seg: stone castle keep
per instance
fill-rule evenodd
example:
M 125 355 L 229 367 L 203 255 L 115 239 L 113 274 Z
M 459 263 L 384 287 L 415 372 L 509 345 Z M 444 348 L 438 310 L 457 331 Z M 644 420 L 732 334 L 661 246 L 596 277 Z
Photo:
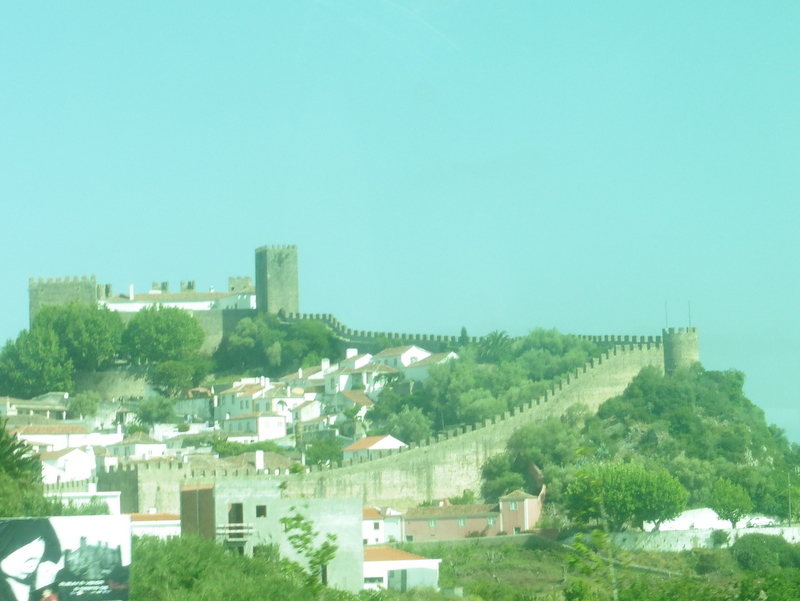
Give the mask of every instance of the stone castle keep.
M 180 513 L 179 492 L 182 484 L 199 484 L 231 479 L 279 478 L 286 497 L 357 497 L 367 504 L 404 509 L 428 500 L 458 495 L 467 489 L 480 490 L 480 468 L 487 459 L 503 451 L 512 433 L 528 423 L 563 414 L 571 405 L 582 404 L 594 412 L 606 400 L 620 394 L 643 367 L 653 366 L 667 373 L 700 360 L 697 328 L 664 329 L 661 336 L 585 336 L 609 348 L 601 356 L 565 376 L 544 395 L 486 421 L 440 433 L 436 438 L 411 442 L 409 448 L 376 454 L 371 460 L 313 469 L 307 474 L 266 475 L 251 469 L 225 470 L 198 470 L 172 460 L 128 465 L 97 475 L 97 491 L 122 490 L 122 512 L 138 512 L 154 508 L 161 512 Z M 216 344 L 244 317 L 263 311 L 280 314 L 287 320 L 321 319 L 347 342 L 368 342 L 380 337 L 406 344 L 457 343 L 459 337 L 352 330 L 328 314 L 299 314 L 297 247 L 293 246 L 273 246 L 256 249 L 255 288 L 249 278 L 230 278 L 228 292 L 206 294 L 194 291 L 192 282 L 182 286 L 181 294 L 169 294 L 167 285 L 159 285 L 157 294 L 145 294 L 142 302 L 187 303 L 200 299 L 207 305 L 192 311 Z M 129 304 L 138 301 L 135 294 L 112 296 L 110 286 L 98 285 L 94 277 L 30 281 L 31 320 L 42 305 L 72 302 Z M 250 295 L 255 299 L 249 304 L 241 298 Z

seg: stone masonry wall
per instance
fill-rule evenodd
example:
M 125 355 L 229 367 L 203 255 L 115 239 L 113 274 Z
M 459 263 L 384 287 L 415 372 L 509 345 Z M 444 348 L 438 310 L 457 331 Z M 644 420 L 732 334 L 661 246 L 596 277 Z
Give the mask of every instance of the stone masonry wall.
M 390 452 L 372 460 L 331 469 L 314 470 L 309 474 L 286 476 L 286 496 L 341 497 L 360 497 L 365 504 L 406 508 L 427 500 L 461 494 L 465 489 L 480 490 L 480 468 L 488 458 L 503 451 L 511 435 L 525 424 L 563 414 L 567 408 L 578 403 L 586 404 L 593 412 L 607 399 L 622 393 L 630 381 L 643 367 L 651 365 L 663 370 L 663 352 L 660 344 L 645 344 L 616 348 L 569 376 L 545 396 L 511 412 L 470 428 L 451 431 L 406 450 Z
M 470 427 L 449 431 L 400 451 L 387 451 L 370 460 L 359 463 L 350 462 L 340 467 L 312 469 L 310 473 L 297 475 L 268 476 L 249 469 L 225 470 L 192 470 L 187 465 L 173 461 L 153 461 L 130 465 L 98 474 L 98 491 L 121 490 L 123 512 L 148 511 L 151 507 L 161 512 L 178 513 L 180 507 L 179 492 L 181 484 L 201 484 L 236 478 L 278 478 L 283 482 L 285 496 L 290 498 L 311 497 L 322 498 L 355 497 L 370 505 L 391 506 L 401 510 L 428 500 L 461 494 L 465 489 L 480 490 L 480 468 L 488 458 L 503 451 L 512 434 L 526 424 L 562 414 L 571 406 L 580 403 L 594 411 L 606 400 L 622 393 L 633 377 L 646 365 L 664 369 L 663 347 L 659 341 L 619 345 L 566 376 L 544 396 L 510 412 Z

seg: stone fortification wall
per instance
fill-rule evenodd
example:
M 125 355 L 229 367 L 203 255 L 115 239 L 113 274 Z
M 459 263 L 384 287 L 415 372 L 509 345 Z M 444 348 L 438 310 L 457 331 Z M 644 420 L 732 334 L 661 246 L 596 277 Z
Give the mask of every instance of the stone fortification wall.
M 121 509 L 122 513 L 145 512 L 153 508 L 160 512 L 180 514 L 180 487 L 185 484 L 207 484 L 222 480 L 263 479 L 267 477 L 253 469 L 192 469 L 186 464 L 172 460 L 154 460 L 145 462 L 126 464 L 99 473 L 97 477 L 97 491 L 121 491 Z
M 250 309 L 225 309 L 223 310 L 197 311 L 190 312 L 199 322 L 205 334 L 205 338 L 202 346 L 199 352 L 210 355 L 218 348 L 224 337 L 231 334 L 235 329 L 237 323 L 241 320 L 247 317 L 254 317 L 257 311 Z
M 37 279 L 29 278 L 29 320 L 31 325 L 36 315 L 43 305 L 64 305 L 74 301 L 90 305 L 96 304 L 99 298 L 104 298 L 110 294 L 110 286 L 106 285 L 98 286 L 96 276 L 83 275 L 82 277 L 50 278 L 46 280 L 41 277 Z
M 663 331 L 663 339 L 665 362 L 665 371 L 670 374 L 680 367 L 687 367 L 699 361 L 699 349 L 697 328 L 689 327 L 691 328 L 668 328 Z
M 288 245 L 286 246 L 264 246 L 255 250 L 255 259 L 256 303 L 258 310 L 271 313 L 299 313 L 299 286 L 297 245 Z
M 307 313 L 288 313 L 283 316 L 284 321 L 292 323 L 304 320 L 318 320 L 330 327 L 336 335 L 345 340 L 356 343 L 372 343 L 385 339 L 397 341 L 398 346 L 406 344 L 413 344 L 431 350 L 430 346 L 458 346 L 461 342 L 460 336 L 455 336 L 428 334 L 418 334 L 387 332 L 379 332 L 363 330 L 355 330 L 348 327 L 331 314 Z M 469 341 L 473 343 L 479 343 L 482 337 L 470 337 Z
M 314 469 L 310 473 L 285 477 L 287 496 L 340 497 L 360 497 L 365 504 L 406 508 L 428 500 L 461 494 L 465 489 L 480 490 L 480 468 L 488 458 L 503 451 L 511 435 L 525 424 L 562 414 L 571 406 L 581 402 L 594 411 L 607 399 L 622 393 L 632 378 L 644 367 L 650 365 L 664 369 L 662 344 L 654 342 L 618 346 L 567 376 L 546 395 L 512 411 L 481 424 L 440 434 L 437 438 L 410 445 L 409 449 L 379 454 L 370 461 L 346 464 L 332 469 Z

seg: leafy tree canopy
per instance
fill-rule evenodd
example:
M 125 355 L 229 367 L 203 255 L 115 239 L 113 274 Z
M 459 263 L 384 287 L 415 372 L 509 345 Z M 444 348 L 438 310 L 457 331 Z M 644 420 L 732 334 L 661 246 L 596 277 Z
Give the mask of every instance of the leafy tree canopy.
M 174 401 L 160 396 L 155 396 L 146 399 L 140 402 L 136 411 L 137 419 L 141 424 L 150 425 L 157 423 L 170 423 L 175 420 Z
M 94 371 L 111 359 L 119 352 L 124 326 L 120 314 L 103 307 L 76 302 L 72 302 L 66 305 L 56 306 L 44 306 L 37 314 L 32 328 L 50 330 L 56 335 L 60 346 L 64 349 L 76 370 Z
M 153 363 L 185 360 L 199 350 L 202 345 L 205 335 L 199 323 L 190 313 L 178 308 L 154 306 L 140 310 L 129 322 L 122 336 L 122 350 L 134 361 L 140 363 Z
M 74 366 L 66 351 L 60 344 L 54 331 L 42 328 L 36 328 L 29 331 L 23 330 L 15 341 L 8 341 L 0 353 L 0 394 L 22 398 L 30 398 L 52 391 L 69 391 L 73 388 Z
M 69 399 L 67 417 L 71 419 L 79 419 L 92 417 L 96 415 L 100 405 L 101 398 L 99 393 L 92 391 L 87 391 L 76 394 Z

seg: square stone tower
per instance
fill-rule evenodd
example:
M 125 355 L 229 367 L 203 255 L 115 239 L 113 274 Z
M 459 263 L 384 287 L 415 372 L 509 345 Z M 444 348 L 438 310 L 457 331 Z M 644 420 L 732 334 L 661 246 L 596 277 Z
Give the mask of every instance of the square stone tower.
M 257 310 L 261 312 L 277 313 L 282 312 L 286 314 L 299 313 L 299 295 L 297 246 L 292 244 L 287 246 L 263 246 L 255 250 L 255 281 Z

